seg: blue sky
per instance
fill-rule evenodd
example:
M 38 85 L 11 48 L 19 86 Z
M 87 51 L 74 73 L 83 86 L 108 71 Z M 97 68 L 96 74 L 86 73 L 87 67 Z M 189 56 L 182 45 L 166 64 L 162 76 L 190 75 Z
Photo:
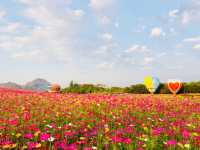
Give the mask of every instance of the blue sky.
M 65 86 L 71 79 L 77 82 L 98 83 L 117 86 L 123 86 L 143 82 L 143 78 L 147 75 L 151 75 L 159 77 L 163 82 L 169 79 L 179 79 L 183 81 L 191 81 L 200 79 L 200 72 L 198 69 L 200 65 L 200 0 L 153 0 L 149 1 L 145 0 L 36 0 L 0 0 L 0 82 L 13 81 L 19 83 L 23 83 L 39 77 Z

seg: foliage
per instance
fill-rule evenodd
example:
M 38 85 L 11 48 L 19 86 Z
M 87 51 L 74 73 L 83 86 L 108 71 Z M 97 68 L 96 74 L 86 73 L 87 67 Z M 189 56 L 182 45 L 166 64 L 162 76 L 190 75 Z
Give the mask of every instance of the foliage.
M 92 93 L 126 93 L 141 94 L 145 94 L 149 93 L 144 84 L 138 84 L 132 85 L 128 87 L 114 87 L 108 88 L 94 85 L 90 84 L 86 84 L 80 85 L 76 83 L 72 83 L 74 82 L 72 80 L 68 88 L 63 89 L 63 93 L 77 93 L 81 94 Z M 200 81 L 198 82 L 193 82 L 183 83 L 183 86 L 179 93 L 200 93 Z M 168 88 L 166 83 L 161 83 L 157 91 L 155 92 L 158 94 L 169 94 L 171 93 Z
M 107 92 L 108 92 L 108 89 L 101 87 L 96 86 L 91 84 L 88 84 L 80 85 L 76 83 L 72 83 L 74 82 L 72 81 L 70 82 L 70 86 L 62 90 L 63 93 L 77 93 L 81 94 L 92 93 Z
M 149 92 L 147 90 L 146 87 L 142 84 L 135 84 L 137 85 L 133 85 L 129 87 L 126 87 L 124 90 L 125 93 L 130 93 L 139 94 L 137 93 L 141 94 L 145 94 Z

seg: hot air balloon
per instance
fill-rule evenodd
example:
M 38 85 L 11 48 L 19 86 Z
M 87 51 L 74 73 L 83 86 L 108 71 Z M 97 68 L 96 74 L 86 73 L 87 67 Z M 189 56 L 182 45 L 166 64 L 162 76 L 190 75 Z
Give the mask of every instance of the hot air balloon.
M 156 77 L 147 76 L 146 78 L 145 76 L 144 83 L 148 91 L 153 94 L 154 93 L 155 93 L 158 88 L 160 84 L 160 82 L 158 78 Z
M 59 93 L 61 89 L 61 86 L 57 84 L 53 84 L 52 86 L 51 84 L 51 90 L 50 91 L 54 93 Z
M 172 79 L 174 80 L 171 79 L 169 80 L 168 80 L 167 84 L 168 88 L 174 95 L 178 93 L 182 87 L 182 82 L 180 80 Z

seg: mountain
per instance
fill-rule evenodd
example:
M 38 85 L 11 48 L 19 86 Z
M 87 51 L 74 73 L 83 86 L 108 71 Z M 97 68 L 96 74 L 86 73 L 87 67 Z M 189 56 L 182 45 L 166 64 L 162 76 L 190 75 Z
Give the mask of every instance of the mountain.
M 1 82 L 0 87 L 4 88 L 19 89 L 31 90 L 40 91 L 45 91 L 49 90 L 49 88 L 51 85 L 51 83 L 44 79 L 41 79 L 39 78 L 34 80 L 30 82 L 29 82 L 24 85 L 20 85 L 12 82 L 2 83 Z
M 23 87 L 22 86 L 12 82 L 8 82 L 6 83 L 2 83 L 1 82 L 0 87 L 7 88 L 19 89 L 23 89 Z
M 26 83 L 23 87 L 25 89 L 32 90 L 43 91 L 47 91 L 51 85 L 47 80 L 38 78 L 39 79 L 36 79 L 30 82 Z

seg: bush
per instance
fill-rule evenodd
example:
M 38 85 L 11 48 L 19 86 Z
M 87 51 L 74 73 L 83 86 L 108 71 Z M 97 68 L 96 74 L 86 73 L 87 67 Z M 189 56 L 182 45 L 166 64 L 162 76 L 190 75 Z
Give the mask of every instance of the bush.
M 132 85 L 129 87 L 121 88 L 123 87 L 115 87 L 107 88 L 94 85 L 90 84 L 84 84 L 80 85 L 80 84 L 73 83 L 73 81 L 71 81 L 69 87 L 66 88 L 61 91 L 64 93 L 78 93 L 82 94 L 91 93 L 126 93 L 141 94 L 145 94 L 149 93 L 144 84 L 140 84 Z M 183 83 L 183 86 L 179 92 L 180 93 L 200 93 L 200 80 L 199 82 L 195 82 Z M 171 93 L 168 88 L 166 83 L 161 83 L 156 93 L 165 94 L 169 94 Z

